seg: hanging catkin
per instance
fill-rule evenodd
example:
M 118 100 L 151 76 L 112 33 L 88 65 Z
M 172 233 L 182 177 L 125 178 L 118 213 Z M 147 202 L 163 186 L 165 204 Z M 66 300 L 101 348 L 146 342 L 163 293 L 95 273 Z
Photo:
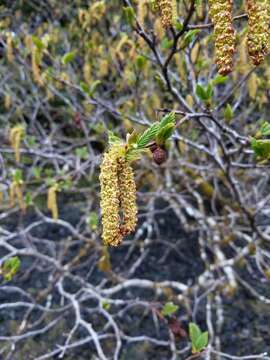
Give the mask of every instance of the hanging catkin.
M 105 245 L 117 246 L 122 242 L 123 236 L 127 235 L 134 231 L 137 221 L 136 191 L 136 187 L 132 168 L 129 163 L 125 158 L 122 148 L 117 145 L 111 147 L 109 151 L 105 153 L 101 166 L 100 178 L 101 192 L 101 209 L 103 230 L 102 237 Z
M 235 33 L 232 22 L 232 10 L 233 0 L 209 0 L 209 8 L 210 16 L 214 25 L 215 50 L 216 52 L 216 63 L 218 68 L 218 72 L 222 75 L 227 75 L 232 71 L 233 65 L 233 57 L 235 50 Z
M 164 28 L 168 28 L 168 27 L 172 26 L 173 22 L 173 0 L 156 0 L 157 6 L 160 12 L 162 24 Z
M 262 63 L 266 54 L 269 50 L 269 32 L 270 10 L 270 4 L 269 0 L 247 0 L 248 26 L 248 49 L 249 55 L 254 65 L 258 65 Z
M 112 148 L 104 155 L 103 160 L 101 166 L 100 181 L 101 189 L 101 204 L 102 222 L 103 228 L 102 237 L 105 245 L 117 246 L 121 243 L 122 239 L 122 235 L 120 231 L 120 217 L 119 213 L 120 207 L 120 196 L 118 184 L 118 155 L 114 148 Z
M 121 209 L 123 216 L 121 227 L 121 233 L 124 235 L 128 235 L 134 231 L 137 223 L 137 217 L 136 194 L 136 186 L 133 172 L 132 168 L 128 162 L 123 158 L 119 159 L 118 175 L 119 181 L 120 201 Z

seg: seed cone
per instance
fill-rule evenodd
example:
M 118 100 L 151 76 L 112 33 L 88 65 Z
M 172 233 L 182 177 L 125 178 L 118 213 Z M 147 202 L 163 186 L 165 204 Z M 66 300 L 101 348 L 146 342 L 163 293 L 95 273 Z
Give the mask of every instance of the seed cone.
M 119 178 L 120 204 L 123 214 L 123 223 L 121 226 L 121 233 L 124 235 L 128 235 L 134 231 L 137 223 L 137 216 L 136 193 L 136 186 L 133 171 L 131 165 L 123 158 L 119 160 L 118 174 Z
M 161 21 L 164 28 L 168 28 L 168 27 L 172 26 L 173 20 L 173 0 L 157 0 L 157 5 L 159 9 L 161 16 Z
M 120 204 L 120 194 L 118 184 L 118 155 L 116 150 L 113 147 L 109 152 L 105 153 L 101 166 L 100 178 L 101 192 L 101 205 L 102 219 L 103 231 L 102 236 L 103 240 L 106 245 L 118 246 L 122 240 L 122 235 L 120 231 L 120 218 L 119 214 Z
M 248 39 L 248 51 L 254 65 L 258 65 L 262 63 L 266 55 L 269 50 L 269 34 L 270 8 L 270 4 L 269 0 L 247 0 L 248 26 L 249 26 Z
M 222 75 L 227 75 L 232 71 L 233 67 L 233 57 L 235 50 L 235 42 L 236 38 L 235 33 L 233 26 L 232 13 L 233 0 L 209 0 L 209 10 L 210 16 L 214 25 L 215 50 L 216 52 L 216 63 L 218 68 L 218 72 Z

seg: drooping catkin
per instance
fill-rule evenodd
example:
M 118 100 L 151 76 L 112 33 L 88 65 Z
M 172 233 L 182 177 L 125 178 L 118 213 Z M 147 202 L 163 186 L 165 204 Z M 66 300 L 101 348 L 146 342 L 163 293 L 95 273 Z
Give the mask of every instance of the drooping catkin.
M 269 38 L 270 34 L 269 30 L 270 14 L 270 4 L 269 0 L 247 0 L 248 26 L 248 40 L 247 42 L 249 55 L 254 65 L 258 65 L 262 63 L 266 55 L 269 50 Z
M 7 37 L 7 58 L 9 63 L 13 63 L 14 59 L 13 48 L 13 38 L 11 33 L 9 33 Z
M 56 220 L 57 220 L 59 216 L 58 214 L 57 197 L 58 186 L 59 185 L 55 184 L 48 189 L 47 200 L 47 206 L 50 211 L 51 211 L 53 219 Z
M 20 162 L 20 145 L 24 135 L 25 130 L 24 129 L 22 126 L 19 125 L 14 127 L 10 130 L 9 136 L 9 140 L 12 147 L 15 153 L 15 158 L 18 163 Z
M 222 75 L 227 75 L 232 71 L 233 67 L 233 57 L 235 50 L 235 42 L 236 38 L 235 33 L 233 26 L 232 14 L 233 0 L 209 0 L 209 13 L 213 23 L 214 27 L 215 48 L 216 56 L 216 63 L 218 68 L 218 72 Z
M 120 217 L 119 213 L 120 207 L 120 196 L 118 184 L 118 159 L 117 148 L 112 147 L 109 151 L 105 153 L 101 165 L 100 179 L 101 193 L 101 209 L 103 230 L 102 235 L 103 240 L 105 245 L 118 246 L 122 241 L 122 235 L 120 231 Z
M 105 245 L 117 246 L 122 242 L 123 236 L 127 235 L 134 231 L 137 223 L 136 189 L 133 170 L 130 164 L 125 157 L 125 148 L 120 145 L 113 145 L 104 156 L 101 165 L 100 179 L 101 191 L 101 209 L 103 230 L 102 235 L 103 241 Z
M 124 158 L 120 158 L 118 164 L 118 175 L 120 198 L 120 204 L 123 217 L 121 227 L 121 233 L 124 235 L 128 235 L 134 231 L 137 223 L 137 216 L 136 193 L 136 186 L 132 167 Z
M 172 26 L 173 22 L 173 0 L 155 0 L 157 1 L 157 5 L 159 9 L 161 17 L 162 24 L 164 28 L 168 28 L 168 27 Z

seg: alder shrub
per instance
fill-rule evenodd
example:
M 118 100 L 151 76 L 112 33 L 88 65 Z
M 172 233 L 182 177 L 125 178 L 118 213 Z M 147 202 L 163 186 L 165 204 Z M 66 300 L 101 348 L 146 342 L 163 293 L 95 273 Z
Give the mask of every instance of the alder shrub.
M 269 43 L 270 5 L 269 0 L 195 0 L 110 0 L 36 1 L 2 0 L 0 4 L 0 283 L 0 360 L 83 359 L 121 360 L 152 359 L 269 359 L 269 343 L 270 215 L 269 177 L 270 141 L 269 101 L 270 97 Z

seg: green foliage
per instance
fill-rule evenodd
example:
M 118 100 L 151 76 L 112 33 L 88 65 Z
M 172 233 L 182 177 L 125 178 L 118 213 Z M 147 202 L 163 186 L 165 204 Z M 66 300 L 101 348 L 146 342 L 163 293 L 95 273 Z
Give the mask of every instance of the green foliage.
M 75 51 L 71 51 L 73 52 L 69 52 L 64 55 L 61 60 L 62 64 L 66 65 L 67 64 L 73 60 L 74 60 L 76 53 Z
M 158 132 L 160 128 L 160 123 L 156 122 L 150 126 L 139 138 L 136 145 L 137 149 L 144 148 L 154 139 Z
M 109 145 L 122 144 L 123 142 L 121 138 L 116 135 L 111 131 L 108 131 L 108 139 Z
M 132 26 L 134 23 L 135 17 L 135 13 L 133 8 L 131 7 L 124 7 L 123 10 L 125 19 L 128 25 Z
M 208 343 L 208 332 L 202 332 L 198 326 L 194 323 L 189 323 L 189 335 L 192 345 L 192 353 L 197 354 L 195 353 L 199 353 L 202 351 L 207 347 Z
M 258 139 L 252 138 L 251 142 L 251 146 L 256 156 L 262 159 L 266 160 L 270 158 L 270 138 L 269 140 L 265 139 Z
M 205 103 L 209 103 L 213 95 L 213 87 L 210 82 L 207 86 L 208 87 L 203 87 L 202 85 L 198 84 L 196 86 L 196 94 L 200 100 L 204 102 Z
M 83 160 L 87 160 L 89 156 L 87 147 L 85 145 L 84 147 L 78 148 L 75 150 L 76 156 Z
M 5 280 L 6 281 L 11 281 L 15 275 L 16 275 L 20 268 L 21 264 L 20 259 L 16 256 L 17 257 L 12 257 L 5 261 L 1 269 L 0 268 L 0 272 Z
M 177 312 L 177 311 L 179 308 L 179 306 L 174 304 L 173 302 L 167 302 L 163 307 L 162 311 L 161 309 L 161 314 L 164 316 L 168 316 L 172 315 Z
M 84 82 L 82 80 L 80 83 L 81 90 L 90 97 L 93 97 L 96 90 L 99 84 L 100 86 L 101 82 L 100 80 L 95 80 L 97 81 L 94 81 L 90 87 Z
M 225 109 L 224 110 L 224 116 L 225 120 L 229 121 L 232 120 L 234 113 L 233 115 L 233 110 L 230 104 L 227 104 Z
M 97 230 L 99 218 L 98 220 L 98 214 L 95 212 L 90 212 L 90 213 L 86 221 L 91 230 L 95 231 L 96 230 Z
M 228 80 L 228 76 L 224 76 L 219 74 L 217 74 L 215 78 L 212 81 L 212 85 L 215 86 L 222 84 L 223 84 Z
M 193 29 L 195 30 L 190 30 L 186 33 L 184 38 L 184 42 L 186 46 L 190 44 L 194 39 L 196 35 L 201 31 L 197 29 Z

